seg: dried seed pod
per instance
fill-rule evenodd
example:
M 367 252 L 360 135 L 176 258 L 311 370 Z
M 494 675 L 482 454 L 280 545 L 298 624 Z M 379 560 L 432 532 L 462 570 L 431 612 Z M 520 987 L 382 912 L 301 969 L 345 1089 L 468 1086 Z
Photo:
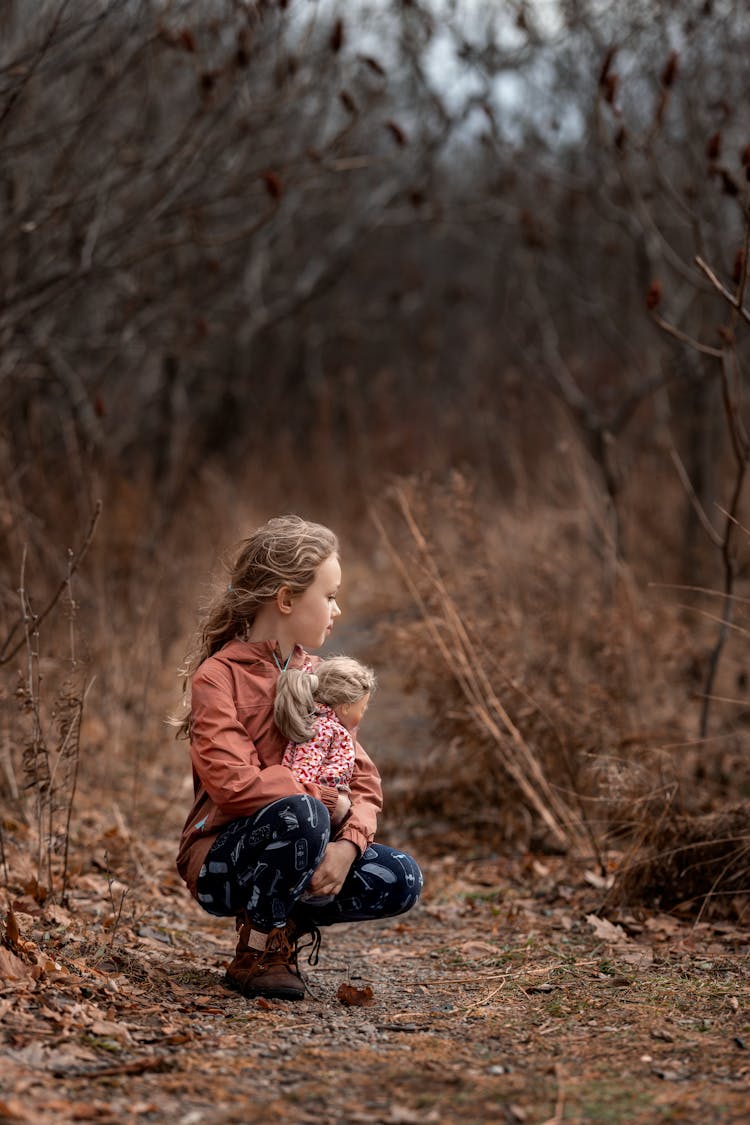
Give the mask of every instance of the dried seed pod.
M 706 146 L 706 155 L 709 160 L 714 161 L 718 159 L 721 153 L 721 142 L 722 140 L 720 132 L 716 132 L 709 139 Z
M 673 85 L 678 69 L 678 52 L 672 51 L 663 69 L 660 79 L 662 86 L 668 89 Z
M 661 302 L 662 294 L 662 287 L 661 283 L 658 279 L 654 279 L 651 283 L 647 291 L 645 301 L 647 309 L 651 311 L 657 309 Z

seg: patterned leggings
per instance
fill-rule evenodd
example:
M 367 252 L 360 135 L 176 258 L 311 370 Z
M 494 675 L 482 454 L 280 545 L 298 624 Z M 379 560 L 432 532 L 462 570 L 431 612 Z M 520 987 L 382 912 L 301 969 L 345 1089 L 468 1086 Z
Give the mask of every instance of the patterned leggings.
M 379 844 L 372 844 L 354 862 L 339 893 L 328 901 L 299 901 L 322 859 L 330 837 L 330 816 L 322 803 L 306 795 L 293 795 L 270 804 L 255 815 L 234 820 L 214 841 L 198 878 L 197 897 L 203 908 L 213 915 L 232 916 L 246 911 L 253 925 L 264 932 L 283 926 L 293 911 L 295 920 L 320 926 L 394 916 L 408 911 L 417 901 L 423 884 L 419 867 L 409 855 Z

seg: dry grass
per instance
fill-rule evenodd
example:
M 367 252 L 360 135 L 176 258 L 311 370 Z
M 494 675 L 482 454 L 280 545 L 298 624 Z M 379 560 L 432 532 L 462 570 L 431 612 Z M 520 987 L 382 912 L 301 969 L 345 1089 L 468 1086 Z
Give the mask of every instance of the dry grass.
M 483 792 L 483 806 L 499 818 L 516 807 L 520 798 L 555 841 L 580 833 L 582 822 L 612 816 L 613 802 L 606 810 L 590 803 L 606 787 L 611 798 L 631 797 L 644 779 L 642 756 L 660 742 L 673 742 L 686 736 L 686 727 L 668 706 L 680 668 L 674 639 L 681 627 L 674 619 L 662 649 L 653 643 L 654 635 L 665 634 L 659 608 L 638 596 L 626 571 L 600 555 L 585 510 L 547 506 L 530 513 L 505 509 L 484 510 L 463 478 L 426 496 L 413 486 L 398 485 L 390 508 L 377 515 L 406 583 L 413 606 L 389 632 L 394 660 L 408 653 L 408 675 L 428 694 L 440 745 L 434 760 L 424 764 L 424 774 L 441 781 L 450 776 L 449 799 L 453 806 L 465 795 L 463 815 Z M 414 787 L 424 794 L 423 776 Z M 544 809 L 563 830 L 553 828 Z M 446 744 L 453 760 L 444 759 Z
M 605 512 L 589 503 L 539 504 L 531 510 L 483 503 L 465 479 L 456 475 L 448 485 L 420 487 L 414 481 L 398 483 L 376 513 L 376 521 L 403 582 L 405 603 L 396 623 L 385 627 L 386 645 L 414 689 L 427 696 L 435 745 L 398 789 L 401 808 L 456 826 L 483 845 L 589 849 L 606 872 L 609 848 L 631 844 L 644 859 L 628 870 L 628 894 L 657 896 L 656 883 L 676 881 L 663 902 L 691 901 L 696 909 L 723 884 L 738 886 L 747 875 L 743 848 L 722 847 L 725 829 L 704 814 L 742 796 L 748 771 L 731 772 L 741 740 L 736 722 L 723 722 L 714 739 L 695 738 L 699 703 L 694 669 L 708 638 L 702 624 L 661 589 L 653 590 L 608 549 Z M 689 823 L 692 849 L 705 831 L 707 872 L 694 883 L 669 850 Z M 665 850 L 663 870 L 656 858 Z
M 750 803 L 746 803 L 699 816 L 679 814 L 664 815 L 656 822 L 643 821 L 629 856 L 623 863 L 608 901 L 621 905 L 643 903 L 656 908 L 707 917 L 733 917 L 744 922 L 750 922 Z

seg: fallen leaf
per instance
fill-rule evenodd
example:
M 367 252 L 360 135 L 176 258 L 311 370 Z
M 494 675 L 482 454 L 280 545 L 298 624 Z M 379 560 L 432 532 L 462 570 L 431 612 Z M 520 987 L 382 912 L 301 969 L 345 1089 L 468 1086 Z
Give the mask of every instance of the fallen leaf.
M 621 926 L 614 924 L 605 919 L 593 914 L 586 915 L 586 920 L 593 929 L 596 937 L 601 940 L 611 943 L 627 943 L 628 940 L 627 935 Z
M 28 1113 L 24 1107 L 20 1099 L 16 1098 L 0 1099 L 0 1120 L 5 1121 L 12 1121 L 17 1120 L 26 1121 L 30 1119 Z
M 660 914 L 653 917 L 650 917 L 645 920 L 645 925 L 646 929 L 657 937 L 664 938 L 673 936 L 681 931 L 684 927 L 679 921 L 669 915 L 664 914 Z
M 673 1082 L 682 1081 L 688 1077 L 688 1073 L 672 1069 L 663 1069 L 653 1068 L 652 1073 L 663 1080 Z
M 439 1121 L 438 1111 L 434 1110 L 428 1112 L 412 1110 L 409 1107 L 397 1104 L 391 1104 L 389 1111 L 389 1116 L 385 1120 L 391 1125 L 422 1125 L 422 1123 L 435 1122 Z
M 626 976 L 619 974 L 606 977 L 606 983 L 612 987 L 630 987 L 633 982 Z
M 129 1031 L 125 1025 L 108 1019 L 100 1019 L 94 1021 L 91 1025 L 89 1030 L 95 1035 L 126 1044 L 132 1041 Z
M 357 1007 L 372 1005 L 374 999 L 372 987 L 368 985 L 363 990 L 346 983 L 342 983 L 337 992 L 337 998 L 344 1005 Z
M 31 974 L 30 967 L 26 964 L 10 950 L 0 947 L 0 978 L 8 980 L 20 980 L 29 978 Z
M 69 911 L 57 904 L 52 903 L 45 907 L 44 915 L 45 919 L 57 925 L 68 926 L 72 920 L 72 916 Z
M 617 946 L 615 951 L 618 960 L 621 960 L 639 970 L 647 968 L 653 964 L 654 958 L 653 950 L 647 946 L 631 945 L 625 947 Z
M 11 946 L 16 947 L 20 938 L 20 934 L 13 906 L 9 905 L 6 917 L 5 935 L 8 942 Z
M 603 876 L 598 872 L 587 870 L 584 874 L 584 880 L 590 885 L 599 890 L 608 890 L 614 885 L 614 874 L 610 874 Z
M 488 956 L 497 956 L 498 950 L 497 946 L 486 942 L 472 940 L 472 941 L 465 942 L 458 947 L 458 951 L 464 956 L 470 959 L 479 959 Z

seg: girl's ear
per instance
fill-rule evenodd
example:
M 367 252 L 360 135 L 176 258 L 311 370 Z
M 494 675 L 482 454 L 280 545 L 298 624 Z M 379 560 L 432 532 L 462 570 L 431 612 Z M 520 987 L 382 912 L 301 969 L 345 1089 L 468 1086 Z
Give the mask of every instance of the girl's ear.
M 289 586 L 283 586 L 279 588 L 276 597 L 276 601 L 277 607 L 281 613 L 287 615 L 292 611 L 293 605 L 293 594 Z

